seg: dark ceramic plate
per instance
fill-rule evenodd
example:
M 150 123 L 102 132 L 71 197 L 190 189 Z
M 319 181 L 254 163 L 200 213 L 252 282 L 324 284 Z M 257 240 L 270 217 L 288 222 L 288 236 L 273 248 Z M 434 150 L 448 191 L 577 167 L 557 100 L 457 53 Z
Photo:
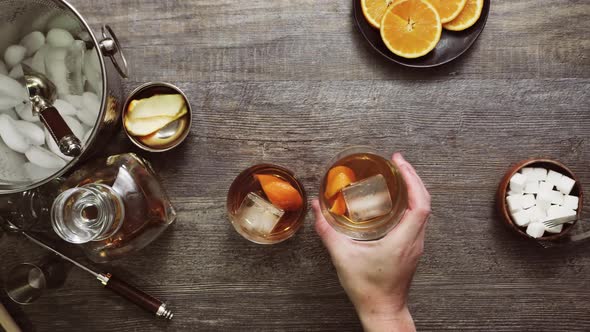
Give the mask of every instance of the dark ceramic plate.
M 425 68 L 438 66 L 449 62 L 457 58 L 469 49 L 480 35 L 485 26 L 488 16 L 490 8 L 490 0 L 484 0 L 484 6 L 481 16 L 474 26 L 463 31 L 458 32 L 443 30 L 440 41 L 434 50 L 422 57 L 414 59 L 408 59 L 400 57 L 392 53 L 385 45 L 382 40 L 379 30 L 372 27 L 366 20 L 362 11 L 360 0 L 353 0 L 354 16 L 361 33 L 374 49 L 388 59 L 399 64 L 410 67 Z

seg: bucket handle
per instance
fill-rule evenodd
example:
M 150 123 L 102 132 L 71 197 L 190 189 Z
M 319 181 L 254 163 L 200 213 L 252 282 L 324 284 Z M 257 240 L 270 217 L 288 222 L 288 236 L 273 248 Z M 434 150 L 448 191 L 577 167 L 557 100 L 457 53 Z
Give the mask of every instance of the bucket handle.
M 102 33 L 103 39 L 99 43 L 100 49 L 104 56 L 108 56 L 119 73 L 123 78 L 128 78 L 128 66 L 126 58 L 124 55 L 118 39 L 116 35 L 113 31 L 109 25 L 103 25 L 102 29 Z M 120 64 L 118 60 L 115 56 L 118 52 L 121 62 Z

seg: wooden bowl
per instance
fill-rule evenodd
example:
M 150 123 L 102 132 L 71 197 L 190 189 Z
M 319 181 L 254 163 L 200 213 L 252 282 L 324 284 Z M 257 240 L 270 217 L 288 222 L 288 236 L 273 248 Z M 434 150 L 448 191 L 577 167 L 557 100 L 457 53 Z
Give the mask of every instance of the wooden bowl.
M 583 194 L 581 185 L 579 180 L 573 172 L 560 162 L 555 160 L 539 158 L 534 158 L 522 161 L 513 166 L 505 175 L 500 183 L 497 194 L 497 207 L 504 222 L 513 230 L 522 236 L 530 239 L 548 241 L 555 241 L 560 239 L 567 235 L 571 230 L 580 217 L 583 205 Z M 577 213 L 577 220 L 572 224 L 564 224 L 562 232 L 558 234 L 554 234 L 535 239 L 528 235 L 525 229 L 518 226 L 513 221 L 506 203 L 506 198 L 510 180 L 514 174 L 518 172 L 525 167 L 540 167 L 555 171 L 565 175 L 575 180 L 576 182 L 570 194 L 579 197 L 579 201 Z

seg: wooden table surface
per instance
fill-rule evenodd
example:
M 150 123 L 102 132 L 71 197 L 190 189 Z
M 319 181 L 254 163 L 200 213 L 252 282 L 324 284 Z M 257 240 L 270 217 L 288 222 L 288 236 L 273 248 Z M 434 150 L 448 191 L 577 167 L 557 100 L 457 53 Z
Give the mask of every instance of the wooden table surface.
M 261 161 L 285 165 L 297 172 L 310 195 L 316 197 L 324 164 L 338 151 L 350 145 L 369 145 L 388 153 L 400 150 L 414 164 L 432 194 L 434 217 L 428 229 L 426 248 L 411 290 L 410 307 L 420 331 L 590 331 L 590 244 L 548 251 L 519 238 L 502 225 L 494 209 L 494 194 L 501 177 L 510 165 L 532 156 L 547 156 L 558 159 L 575 171 L 584 186 L 590 186 L 590 20 L 590 3 L 586 0 L 518 0 L 493 2 L 487 26 L 472 49 L 453 63 L 431 70 L 406 69 L 388 62 L 370 49 L 352 21 L 352 1 L 298 0 L 213 1 L 209 0 L 126 0 L 106 1 L 72 0 L 72 4 L 96 27 L 108 22 L 119 35 L 130 63 L 131 78 L 126 83 L 127 91 L 146 81 L 167 81 L 178 85 L 188 94 L 195 113 L 192 132 L 184 146 L 164 154 L 140 153 L 154 163 L 178 211 L 178 221 L 159 239 L 140 253 L 109 265 L 115 271 L 159 297 L 167 299 L 176 316 L 171 322 L 159 321 L 101 288 L 92 278 L 78 270 L 71 270 L 66 285 L 26 307 L 8 306 L 22 325 L 37 331 L 272 331 L 360 331 L 359 321 L 340 285 L 327 253 L 313 229 L 313 217 L 309 211 L 304 228 L 288 241 L 274 246 L 256 246 L 239 237 L 226 218 L 225 196 L 232 179 L 244 168 Z M 13 264 L 41 259 L 43 251 L 20 238 L 3 236 L 0 240 L 2 276 Z M 121 136 L 110 143 L 115 151 L 138 151 Z

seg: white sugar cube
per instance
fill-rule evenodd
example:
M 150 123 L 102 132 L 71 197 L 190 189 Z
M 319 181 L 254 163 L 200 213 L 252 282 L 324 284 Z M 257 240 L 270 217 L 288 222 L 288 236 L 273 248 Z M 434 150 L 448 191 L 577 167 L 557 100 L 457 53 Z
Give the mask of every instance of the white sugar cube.
M 577 215 L 576 211 L 559 206 L 551 206 L 547 212 L 548 216 L 546 220 L 554 221 L 559 223 L 572 222 L 577 219 Z
M 559 225 L 552 227 L 545 227 L 545 231 L 549 233 L 556 234 L 561 233 L 561 232 L 563 229 L 563 224 L 559 224 Z
M 539 192 L 544 191 L 552 191 L 554 187 L 554 185 L 548 182 L 542 181 L 541 181 L 539 185 Z
M 515 173 L 510 180 L 510 190 L 512 190 L 518 192 L 522 192 L 524 189 L 525 184 L 527 180 L 526 176 L 520 173 Z
M 544 181 L 547 179 L 547 175 L 548 173 L 547 169 L 541 168 L 534 168 L 533 176 L 532 179 L 539 181 Z
M 517 195 L 513 195 L 507 196 L 506 201 L 510 212 L 513 213 L 522 210 L 524 195 L 520 194 L 515 194 Z
M 540 182 L 538 181 L 530 181 L 525 183 L 524 192 L 528 194 L 535 194 L 539 192 L 540 188 Z
M 550 191 L 544 191 L 540 192 L 537 196 L 537 201 L 549 202 L 552 204 L 559 205 L 563 204 L 563 199 L 564 195 L 558 191 L 554 190 Z
M 536 199 L 536 205 L 543 210 L 546 211 L 550 208 L 551 204 L 552 193 L 551 195 L 552 190 L 550 191 L 542 191 L 537 194 Z
M 544 220 L 547 216 L 546 210 L 545 210 L 540 207 L 536 205 L 528 209 L 530 222 L 540 222 Z
M 523 196 L 522 203 L 522 207 L 523 209 L 527 209 L 533 207 L 535 204 L 536 203 L 535 196 L 531 194 L 527 194 Z
M 547 211 L 548 220 L 554 220 L 552 219 L 558 217 L 560 213 L 561 207 L 557 205 L 552 205 Z
M 519 192 L 511 190 L 507 192 L 507 196 L 509 196 L 522 195 L 523 193 L 524 192 Z
M 563 175 L 559 173 L 552 170 L 549 170 L 546 181 L 547 182 L 555 186 L 559 183 L 561 178 Z
M 563 200 L 565 195 L 558 191 L 554 190 L 550 192 L 550 194 L 552 198 L 551 203 L 554 204 L 559 205 L 563 204 Z
M 521 169 L 521 173 L 526 176 L 527 176 L 527 178 L 535 172 L 534 169 L 535 168 L 529 167 L 525 167 Z
M 530 214 L 529 210 L 522 210 L 512 213 L 512 218 L 516 225 L 523 227 L 527 226 L 530 222 L 531 221 Z
M 530 223 L 527 228 L 526 233 L 530 236 L 534 238 L 539 238 L 543 236 L 545 231 L 545 227 L 543 223 L 537 222 L 533 222 L 535 223 Z
M 572 179 L 564 175 L 565 176 L 562 176 L 558 184 L 556 184 L 556 188 L 562 193 L 566 195 L 569 195 L 575 184 L 575 180 Z
M 570 195 L 565 195 L 564 198 L 562 206 L 565 208 L 573 210 L 577 210 L 578 209 L 579 201 L 579 197 Z

